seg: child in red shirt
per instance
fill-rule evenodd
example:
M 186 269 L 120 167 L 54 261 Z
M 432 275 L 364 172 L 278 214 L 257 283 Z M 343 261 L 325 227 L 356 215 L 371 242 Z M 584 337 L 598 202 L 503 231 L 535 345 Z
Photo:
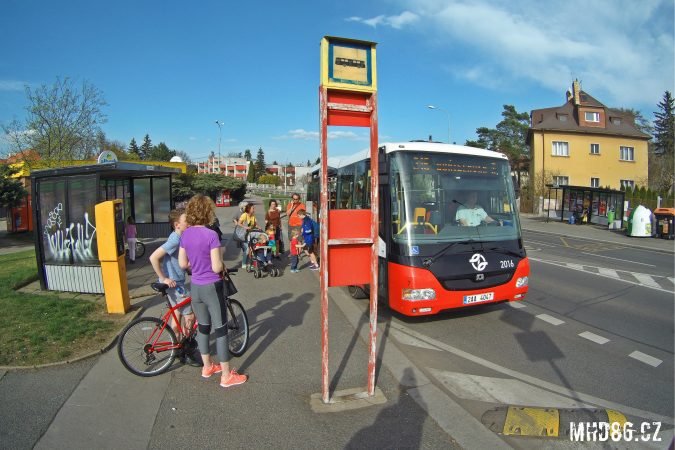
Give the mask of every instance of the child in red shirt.
M 305 244 L 300 244 L 298 238 L 300 232 L 296 229 L 291 230 L 290 255 L 291 269 L 291 273 L 298 273 L 299 271 L 298 266 L 300 248 Z

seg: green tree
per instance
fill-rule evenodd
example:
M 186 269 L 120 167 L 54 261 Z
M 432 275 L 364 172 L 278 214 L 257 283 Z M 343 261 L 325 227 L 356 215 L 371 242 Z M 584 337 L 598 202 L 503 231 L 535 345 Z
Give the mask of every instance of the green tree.
M 675 142 L 675 102 L 670 91 L 666 91 L 658 105 L 659 110 L 654 113 L 655 118 L 654 125 L 654 135 L 657 152 L 662 154 L 673 155 Z
M 467 140 L 465 145 L 501 152 L 507 155 L 513 165 L 521 155 L 526 155 L 529 151 L 526 140 L 529 127 L 529 115 L 527 112 L 519 113 L 513 105 L 503 105 L 502 120 L 498 123 L 494 129 L 483 127 L 476 128 L 477 140 Z
M 181 174 L 174 178 L 172 185 L 172 194 L 174 201 L 182 201 L 187 200 L 197 193 L 201 193 L 210 196 L 214 201 L 218 193 L 224 190 L 229 190 L 232 197 L 236 202 L 241 201 L 244 197 L 246 189 L 246 183 L 233 177 L 223 176 L 219 174 L 205 174 L 191 173 L 189 174 Z
M 257 157 L 255 163 L 255 167 L 256 173 L 258 177 L 264 174 L 266 170 L 266 166 L 264 152 L 262 148 L 259 148 L 258 152 L 257 153 Z
M 21 181 L 13 177 L 18 173 L 18 169 L 8 164 L 2 164 L 0 167 L 0 207 L 13 207 L 18 205 L 21 200 L 25 198 L 28 194 Z
M 256 170 L 255 165 L 253 161 L 249 161 L 249 165 L 247 177 L 247 182 L 252 183 L 254 183 L 256 179 Z
M 170 161 L 171 158 L 176 155 L 176 152 L 168 148 L 168 146 L 163 142 L 161 142 L 157 145 L 152 147 L 149 153 L 145 159 L 156 161 Z
M 320 157 L 317 157 L 316 161 L 315 159 L 315 165 L 320 164 L 321 160 Z
M 100 90 L 86 80 L 78 87 L 68 78 L 57 78 L 54 84 L 50 86 L 44 84 L 36 88 L 24 87 L 28 104 L 26 108 L 27 114 L 25 121 L 14 120 L 7 125 L 3 125 L 3 129 L 10 143 L 11 151 L 22 156 L 29 168 L 36 159 L 40 159 L 42 164 L 52 167 L 57 167 L 72 160 L 83 159 L 94 154 L 95 148 L 96 136 L 101 126 L 107 119 L 102 109 L 107 105 Z
M 147 135 L 146 133 L 143 143 L 140 148 L 140 155 L 143 160 L 149 159 L 150 154 L 152 150 L 152 143 L 148 133 Z
M 654 131 L 652 124 L 644 117 L 640 111 L 632 108 L 627 108 L 622 107 L 618 108 L 613 108 L 618 111 L 630 117 L 633 121 L 638 130 L 646 134 L 652 135 Z
M 246 149 L 244 153 L 244 157 L 247 161 L 251 161 L 252 159 L 252 155 L 250 149 Z
M 128 149 L 127 151 L 129 155 L 135 155 L 139 160 L 141 156 L 141 152 L 135 140 L 135 138 L 132 138 L 129 144 Z
M 262 184 L 278 186 L 281 184 L 281 179 L 279 176 L 270 174 L 266 174 L 262 175 L 258 178 L 257 183 Z

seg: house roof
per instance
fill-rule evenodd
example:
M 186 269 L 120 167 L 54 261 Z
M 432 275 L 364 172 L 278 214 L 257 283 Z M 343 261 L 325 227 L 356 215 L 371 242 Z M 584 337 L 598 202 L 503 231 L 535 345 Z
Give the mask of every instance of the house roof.
M 580 125 L 578 112 L 572 97 L 563 106 L 531 110 L 531 124 L 528 136 L 528 140 L 533 131 L 540 130 L 561 131 L 577 133 L 632 137 L 638 139 L 650 139 L 651 135 L 641 132 L 636 126 L 632 116 L 619 110 L 608 108 L 600 102 L 582 90 L 580 96 L 580 107 L 591 107 L 604 109 L 606 118 L 604 128 L 598 127 L 584 127 Z M 614 116 L 622 119 L 617 123 L 611 120 Z M 559 116 L 566 116 L 566 120 L 561 120 Z

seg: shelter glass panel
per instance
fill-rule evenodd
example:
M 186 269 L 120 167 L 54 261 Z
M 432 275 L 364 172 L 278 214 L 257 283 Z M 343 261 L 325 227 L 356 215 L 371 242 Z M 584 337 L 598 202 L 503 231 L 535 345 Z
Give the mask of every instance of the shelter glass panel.
M 68 180 L 69 193 L 68 202 L 68 217 L 69 223 L 67 228 L 66 237 L 72 253 L 72 263 L 84 265 L 98 265 L 95 218 L 96 190 L 96 176 L 87 176 L 85 177 L 73 177 Z
M 67 224 L 66 211 L 64 206 L 66 201 L 66 185 L 65 180 L 38 180 L 38 197 L 40 216 L 40 232 L 44 254 L 44 262 L 54 264 L 70 264 L 70 249 L 66 243 L 66 232 Z
M 153 222 L 157 223 L 160 222 L 168 222 L 168 215 L 170 211 L 170 187 L 169 178 L 155 178 L 152 180 L 153 198 Z
M 133 186 L 134 218 L 136 223 L 152 223 L 151 189 L 151 178 L 139 178 L 133 180 Z

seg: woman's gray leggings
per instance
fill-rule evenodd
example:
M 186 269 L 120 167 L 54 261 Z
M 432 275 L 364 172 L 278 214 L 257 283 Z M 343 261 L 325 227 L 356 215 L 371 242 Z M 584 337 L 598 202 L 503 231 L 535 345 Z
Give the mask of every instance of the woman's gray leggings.
M 192 300 L 192 307 L 198 323 L 198 328 L 197 341 L 200 353 L 204 355 L 210 355 L 209 334 L 212 329 L 215 335 L 217 355 L 220 362 L 229 362 L 229 355 L 227 337 L 227 309 L 225 299 L 223 295 L 223 282 L 220 281 L 205 285 L 198 285 L 192 284 L 191 288 Z

